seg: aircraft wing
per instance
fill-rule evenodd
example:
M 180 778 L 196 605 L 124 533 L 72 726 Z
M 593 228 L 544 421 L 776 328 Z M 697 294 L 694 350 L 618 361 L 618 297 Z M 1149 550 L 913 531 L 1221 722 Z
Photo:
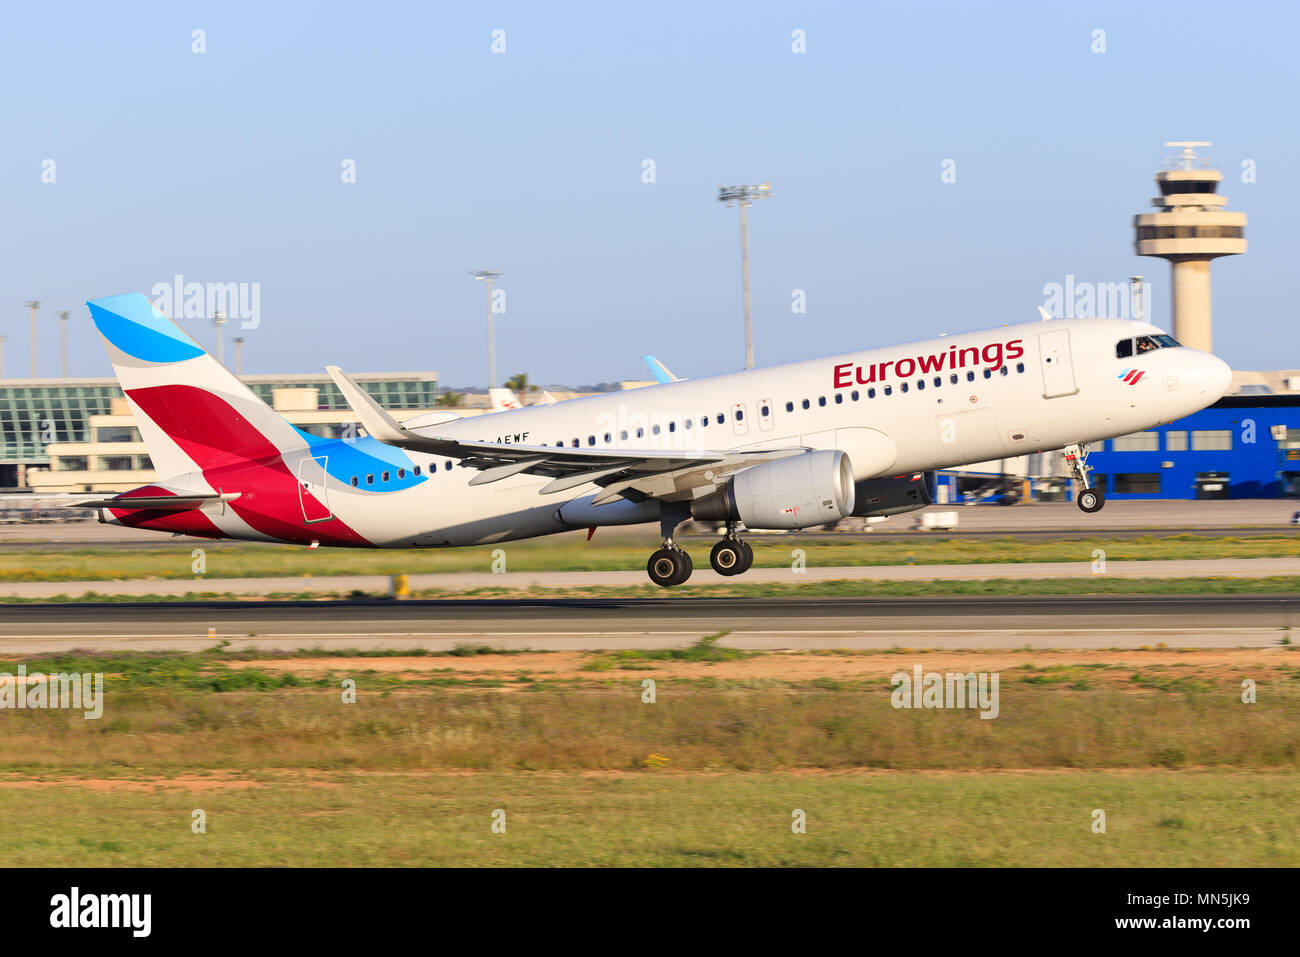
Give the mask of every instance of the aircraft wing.
M 553 479 L 538 491 L 547 496 L 591 483 L 606 489 L 594 499 L 594 504 L 603 504 L 624 496 L 635 501 L 650 497 L 667 501 L 688 500 L 718 484 L 735 471 L 764 462 L 805 452 L 803 447 L 745 451 L 594 449 L 480 442 L 417 434 L 401 425 L 338 367 L 326 367 L 371 438 L 406 450 L 457 459 L 461 465 L 482 472 L 469 481 L 471 485 L 489 484 L 519 474 L 533 474 Z

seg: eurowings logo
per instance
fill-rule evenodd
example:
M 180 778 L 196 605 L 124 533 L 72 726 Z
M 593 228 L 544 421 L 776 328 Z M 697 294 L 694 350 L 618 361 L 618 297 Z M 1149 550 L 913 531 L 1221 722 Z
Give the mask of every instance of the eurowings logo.
M 1131 369 L 1125 369 L 1116 377 L 1131 385 L 1135 384 L 1145 375 L 1145 370 Z

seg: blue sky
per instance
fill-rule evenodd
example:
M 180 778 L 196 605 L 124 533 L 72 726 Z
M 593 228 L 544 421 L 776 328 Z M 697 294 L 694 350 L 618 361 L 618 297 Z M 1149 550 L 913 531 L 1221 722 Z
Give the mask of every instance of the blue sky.
M 1002 4 L 202 4 L 29 4 L 1 13 L 0 334 L 8 335 L 6 373 L 27 375 L 27 298 L 42 301 L 42 374 L 57 374 L 56 310 L 73 312 L 72 374 L 111 373 L 82 302 L 185 276 L 188 281 L 261 283 L 261 326 L 246 332 L 246 372 L 305 372 L 336 362 L 353 371 L 436 369 L 450 385 L 486 382 L 482 288 L 465 274 L 480 265 L 504 270 L 507 312 L 498 318 L 499 372 L 574 384 L 646 376 L 639 356 L 652 351 L 681 376 L 737 369 L 743 357 L 737 213 L 715 201 L 717 185 L 771 180 L 774 195 L 750 211 L 756 351 L 759 365 L 1034 318 L 1046 282 L 1118 282 L 1139 271 L 1153 283 L 1153 320 L 1168 325 L 1168 264 L 1133 255 L 1131 216 L 1148 210 L 1166 139 L 1209 139 L 1231 209 L 1248 213 L 1249 253 L 1214 263 L 1215 350 L 1238 368 L 1300 367 L 1288 296 L 1300 240 L 1285 226 L 1300 214 L 1296 177 L 1300 132 L 1290 118 L 1297 81 L 1294 10 L 1205 4 Z M 806 290 L 807 314 L 791 313 L 792 290 Z M 200 320 L 185 324 L 209 348 L 214 337 Z M 340 182 L 343 160 L 356 160 L 356 184 Z M 206 31 L 206 53 L 191 53 L 193 29 Z M 1256 162 L 1257 183 L 1240 182 L 1244 159 Z M 505 30 L 506 53 L 492 54 L 492 30 Z M 791 52 L 793 30 L 805 30 L 807 53 Z M 941 182 L 943 160 L 956 161 L 956 183 Z M 655 160 L 655 183 L 642 183 L 642 160 Z M 1095 29 L 1105 30 L 1106 53 L 1091 53 Z M 55 160 L 56 182 L 41 183 L 44 160 Z

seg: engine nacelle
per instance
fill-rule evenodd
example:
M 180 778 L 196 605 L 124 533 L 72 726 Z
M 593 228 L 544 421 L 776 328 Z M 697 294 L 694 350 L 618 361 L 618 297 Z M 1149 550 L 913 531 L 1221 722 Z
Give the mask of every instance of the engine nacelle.
M 837 522 L 853 512 L 855 493 L 851 463 L 847 454 L 839 450 L 819 450 L 751 467 L 732 476 L 723 488 L 692 503 L 692 517 L 704 521 L 740 521 L 750 529 L 796 529 Z
M 876 478 L 857 483 L 853 515 L 861 517 L 874 516 L 886 516 L 914 510 L 934 504 L 936 483 L 936 471 L 930 471 L 886 478 Z

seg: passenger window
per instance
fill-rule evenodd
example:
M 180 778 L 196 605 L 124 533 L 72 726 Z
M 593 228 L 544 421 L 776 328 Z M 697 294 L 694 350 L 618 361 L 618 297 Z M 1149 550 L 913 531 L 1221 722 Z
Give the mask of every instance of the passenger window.
M 709 423 L 709 418 L 706 416 L 702 416 L 701 421 L 701 427 L 707 427 Z
M 843 404 L 843 393 L 835 393 L 835 404 Z
M 387 471 L 381 472 L 381 480 L 384 482 L 388 482 L 390 473 Z
M 851 400 L 855 402 L 859 401 L 860 397 L 859 391 L 855 390 L 851 392 Z
M 641 439 L 644 435 L 644 427 L 638 427 L 636 431 L 636 437 Z
M 588 440 L 588 446 L 594 446 L 596 441 L 594 435 L 589 435 Z
M 937 375 L 934 379 L 933 383 L 935 387 L 940 387 L 942 384 L 942 377 Z
M 1017 373 L 1022 373 L 1026 370 L 1023 362 L 1017 364 L 1016 369 Z
M 819 407 L 825 407 L 827 403 L 826 402 L 826 398 L 822 395 L 818 400 Z
M 413 472 L 414 475 L 417 476 L 421 475 L 421 467 L 417 465 L 414 467 Z
M 1002 376 L 1008 375 L 1009 370 L 1007 366 L 1003 365 L 999 371 Z
M 909 385 L 906 381 L 900 384 L 900 391 L 904 393 L 909 392 Z
M 693 426 L 693 419 L 688 418 L 684 420 L 684 429 L 690 430 Z
M 917 390 L 924 390 L 926 386 L 925 379 L 918 379 L 917 384 Z
M 787 400 L 785 408 L 787 412 L 793 412 L 794 408 L 793 402 Z
M 653 425 L 651 430 L 653 435 L 659 435 L 661 431 L 661 427 L 657 424 Z
M 810 408 L 810 400 L 804 399 L 802 402 L 802 407 L 805 411 Z
M 974 371 L 967 371 L 967 381 L 975 381 L 975 375 Z
M 991 378 L 992 374 L 992 370 L 986 367 L 983 371 L 983 378 L 987 379 Z
M 444 463 L 444 470 L 449 471 L 452 469 L 453 465 L 452 461 L 449 460 Z
M 676 429 L 675 421 L 668 424 L 668 430 L 670 433 L 674 433 Z
M 1132 357 L 1133 353 L 1133 339 L 1123 339 L 1118 342 L 1116 348 L 1116 358 L 1122 358 Z
M 957 373 L 952 373 L 950 377 L 950 384 L 957 384 L 959 380 Z
M 716 419 L 718 424 L 725 424 L 725 415 L 722 413 L 717 413 Z
M 398 479 L 404 479 L 406 474 L 404 468 L 399 468 L 397 474 Z
M 577 437 L 573 437 L 571 441 L 571 447 L 576 448 L 580 447 L 580 441 Z
M 351 476 L 350 483 L 352 487 L 357 487 L 359 483 L 357 476 Z
M 603 437 L 604 443 L 609 444 L 612 440 L 612 435 L 609 433 L 605 433 Z
M 892 394 L 892 385 L 886 385 L 883 389 L 883 395 L 888 396 Z
M 744 411 L 738 408 L 735 412 L 735 417 L 736 421 L 742 421 L 744 417 Z
M 867 394 L 869 399 L 874 398 L 876 394 L 876 391 L 873 386 L 872 388 L 869 388 Z
M 629 434 L 627 430 L 621 430 L 620 435 L 620 439 L 624 441 L 628 439 Z
M 768 405 L 762 405 L 760 411 L 761 416 L 765 417 L 769 416 L 770 412 Z
M 366 483 L 369 485 L 373 484 L 374 480 L 373 473 L 366 475 Z

